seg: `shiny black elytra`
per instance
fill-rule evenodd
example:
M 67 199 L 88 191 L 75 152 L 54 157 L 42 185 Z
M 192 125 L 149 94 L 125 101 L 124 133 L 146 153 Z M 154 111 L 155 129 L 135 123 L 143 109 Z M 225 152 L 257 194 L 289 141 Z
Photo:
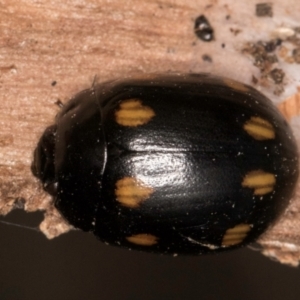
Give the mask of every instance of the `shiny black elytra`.
M 77 94 L 62 110 L 57 117 L 54 125 L 46 129 L 36 148 L 32 168 L 34 175 L 41 180 L 46 191 L 54 196 L 55 206 L 72 225 L 85 231 L 91 231 L 101 240 L 110 244 L 144 251 L 175 254 L 197 254 L 218 252 L 243 246 L 257 239 L 286 207 L 293 193 L 298 176 L 298 158 L 297 147 L 289 126 L 271 102 L 257 91 L 249 86 L 225 78 L 215 77 L 205 74 L 165 75 L 108 82 Z

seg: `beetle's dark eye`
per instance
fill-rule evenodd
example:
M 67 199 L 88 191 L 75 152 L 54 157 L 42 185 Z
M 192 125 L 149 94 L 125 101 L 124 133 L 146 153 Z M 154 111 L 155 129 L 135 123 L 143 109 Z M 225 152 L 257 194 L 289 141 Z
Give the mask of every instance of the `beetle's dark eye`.
M 55 138 L 57 125 L 54 125 L 47 128 L 44 133 L 40 141 L 38 146 L 34 152 L 34 160 L 31 167 L 32 173 L 42 181 L 45 190 L 52 195 L 56 195 L 55 180 L 55 167 L 54 163 L 55 159 Z

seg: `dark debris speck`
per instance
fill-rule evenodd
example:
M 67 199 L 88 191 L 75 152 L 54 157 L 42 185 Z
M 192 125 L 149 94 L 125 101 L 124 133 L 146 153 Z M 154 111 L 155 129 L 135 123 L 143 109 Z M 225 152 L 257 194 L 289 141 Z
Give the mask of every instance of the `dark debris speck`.
M 64 106 L 63 102 L 59 99 L 54 103 L 59 107 L 62 108 Z
M 295 48 L 294 50 L 293 48 L 292 54 L 294 61 L 298 64 L 300 64 L 300 48 Z
M 267 52 L 271 52 L 275 51 L 276 48 L 280 45 L 281 45 L 282 41 L 281 39 L 274 39 L 272 40 L 271 40 L 267 42 L 262 42 L 262 44 L 264 47 L 266 51 Z
M 239 34 L 242 30 L 240 29 L 234 28 L 230 28 L 230 32 L 234 34 L 235 36 Z
M 253 84 L 257 84 L 258 83 L 258 79 L 253 75 L 252 76 L 252 82 Z
M 278 64 L 278 57 L 276 52 L 276 48 L 281 45 L 282 41 L 278 39 L 267 41 L 259 41 L 255 43 L 247 43 L 242 52 L 249 55 L 254 59 L 253 63 L 260 71 L 260 78 L 252 77 L 252 81 L 254 84 L 270 81 L 275 84 L 273 92 L 274 94 L 278 95 L 284 91 L 283 85 L 283 81 L 285 74 L 282 69 L 276 68 Z
M 279 60 L 275 54 L 270 54 L 266 49 L 266 43 L 260 41 L 256 43 L 250 43 L 245 47 L 243 51 L 246 53 L 250 54 L 254 59 L 254 65 L 260 69 L 262 73 L 263 72 L 270 70 L 271 70 L 271 65 Z
M 203 41 L 208 42 L 212 41 L 214 38 L 214 31 L 212 27 L 207 19 L 204 15 L 200 15 L 200 16 L 196 18 L 194 26 L 194 31 L 198 38 L 199 38 Z
M 269 75 L 276 84 L 278 84 L 282 83 L 284 76 L 285 75 L 282 69 L 274 68 L 276 69 L 271 70 L 271 73 L 270 71 Z
M 282 85 L 277 85 L 275 88 L 274 93 L 273 91 L 274 95 L 280 96 L 278 95 L 281 95 L 284 91 L 284 89 Z
M 299 35 L 300 31 L 300 26 L 299 27 L 295 27 L 294 29 L 296 34 L 297 32 Z
M 273 17 L 273 10 L 272 3 L 259 3 L 257 4 L 256 5 L 256 16 L 259 17 Z
M 202 57 L 203 61 L 205 61 L 211 63 L 212 61 L 212 57 L 211 56 L 207 54 L 203 54 Z

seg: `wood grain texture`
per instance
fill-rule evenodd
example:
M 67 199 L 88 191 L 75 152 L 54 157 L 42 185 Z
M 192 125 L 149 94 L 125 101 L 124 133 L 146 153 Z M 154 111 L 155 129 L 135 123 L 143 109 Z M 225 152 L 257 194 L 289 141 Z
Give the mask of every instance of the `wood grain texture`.
M 260 72 L 253 64 L 253 60 L 243 52 L 245 43 L 272 38 L 280 26 L 292 28 L 299 25 L 300 2 L 296 0 L 280 1 L 273 1 L 273 18 L 258 18 L 255 14 L 255 5 L 258 1 L 250 0 L 245 3 L 235 3 L 235 1 L 167 0 L 163 1 L 147 0 L 110 1 L 100 0 L 63 1 L 3 0 L 0 5 L 0 86 L 1 90 L 0 119 L 0 214 L 6 214 L 12 209 L 17 199 L 24 199 L 26 211 L 45 210 L 45 219 L 41 226 L 42 230 L 50 239 L 70 229 L 52 206 L 51 198 L 44 193 L 39 183 L 31 174 L 30 167 L 34 148 L 44 129 L 52 123 L 59 108 L 55 103 L 59 98 L 64 103 L 73 95 L 81 90 L 91 86 L 96 75 L 99 81 L 145 73 L 188 72 L 209 72 L 229 77 L 249 84 L 254 76 L 259 78 Z M 297 265 L 300 258 L 300 195 L 297 194 L 287 211 L 275 227 L 271 230 L 259 241 L 264 246 L 263 253 L 290 265 Z M 285 90 L 278 96 L 273 95 L 274 84 L 269 80 L 259 81 L 256 87 L 278 103 L 296 94 L 299 83 L 299 65 L 289 62 L 285 78 Z M 204 13 L 215 30 L 215 41 L 208 43 L 200 41 L 193 32 L 194 19 Z M 300 110 L 299 97 L 289 101 L 294 107 L 285 107 L 282 111 L 292 111 L 289 117 L 298 141 L 300 135 L 298 115 Z M 278 65 L 284 69 L 284 60 L 279 60 Z

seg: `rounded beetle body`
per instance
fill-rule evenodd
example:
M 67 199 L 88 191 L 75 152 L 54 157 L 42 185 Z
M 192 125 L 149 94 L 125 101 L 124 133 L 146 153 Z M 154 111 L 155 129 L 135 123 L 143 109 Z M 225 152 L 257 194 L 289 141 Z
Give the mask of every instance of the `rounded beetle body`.
M 32 169 L 34 174 L 41 179 L 46 190 L 55 197 L 55 206 L 72 225 L 83 230 L 92 232 L 104 242 L 129 248 L 153 252 L 176 254 L 197 254 L 217 252 L 245 245 L 253 241 L 284 211 L 293 193 L 298 176 L 298 156 L 297 147 L 291 131 L 287 123 L 270 101 L 254 89 L 238 82 L 205 74 L 162 75 L 141 79 L 130 79 L 122 81 L 112 81 L 79 93 L 65 106 L 57 117 L 55 124 L 46 130 L 37 147 Z

